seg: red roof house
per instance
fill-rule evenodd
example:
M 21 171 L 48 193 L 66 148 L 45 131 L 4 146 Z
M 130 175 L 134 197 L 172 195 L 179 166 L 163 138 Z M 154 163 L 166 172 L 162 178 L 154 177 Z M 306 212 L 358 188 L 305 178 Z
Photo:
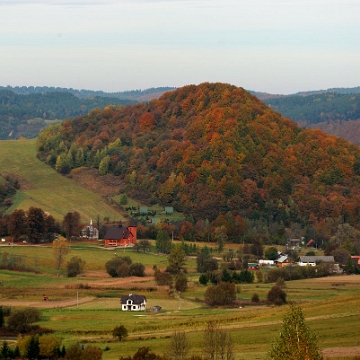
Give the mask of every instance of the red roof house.
M 123 226 L 121 222 L 118 226 L 109 227 L 104 238 L 104 246 L 133 246 L 136 244 L 137 236 L 137 226 L 134 220 L 131 220 L 128 226 Z

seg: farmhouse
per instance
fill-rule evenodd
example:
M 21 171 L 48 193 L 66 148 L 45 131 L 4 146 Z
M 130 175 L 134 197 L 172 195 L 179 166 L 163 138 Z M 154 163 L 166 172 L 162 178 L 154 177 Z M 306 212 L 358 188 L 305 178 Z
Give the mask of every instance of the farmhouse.
M 109 227 L 105 235 L 104 240 L 104 246 L 133 246 L 136 244 L 137 236 L 137 226 L 134 220 L 132 219 L 128 226 L 123 226 L 121 222 L 118 226 Z
M 141 295 L 131 294 L 127 295 L 122 295 L 121 297 L 121 301 L 122 311 L 145 311 L 146 309 L 146 297 Z
M 334 257 L 332 256 L 300 256 L 299 258 L 298 265 L 301 266 L 308 266 L 306 265 L 314 266 L 318 263 L 323 262 L 331 263 L 335 263 Z

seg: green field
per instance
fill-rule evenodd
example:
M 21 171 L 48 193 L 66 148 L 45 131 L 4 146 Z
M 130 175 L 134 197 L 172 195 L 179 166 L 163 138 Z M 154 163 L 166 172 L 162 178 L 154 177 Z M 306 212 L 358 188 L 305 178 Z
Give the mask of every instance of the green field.
M 0 141 L 0 174 L 16 176 L 20 180 L 21 188 L 13 200 L 13 206 L 7 210 L 11 212 L 18 207 L 25 210 L 32 206 L 40 208 L 49 213 L 57 220 L 62 220 L 66 213 L 77 211 L 81 216 L 82 221 L 88 221 L 92 219 L 108 217 L 112 221 L 117 221 L 122 217 L 120 212 L 109 204 L 105 202 L 102 197 L 82 187 L 68 177 L 63 176 L 47 165 L 39 160 L 36 156 L 36 139 L 30 140 Z
M 263 300 L 273 284 L 254 283 L 236 285 L 239 290 L 237 297 L 246 304 L 243 308 L 221 308 L 211 309 L 205 306 L 202 301 L 206 288 L 197 282 L 199 274 L 195 273 L 195 259 L 187 259 L 189 289 L 179 296 L 168 291 L 167 287 L 157 286 L 153 279 L 153 264 L 163 269 L 167 264 L 166 257 L 148 253 L 143 254 L 127 250 L 125 254 L 130 256 L 134 262 L 142 262 L 146 267 L 147 276 L 143 278 L 112 279 L 104 272 L 104 263 L 112 257 L 124 254 L 121 249 L 107 250 L 100 246 L 75 243 L 72 247 L 68 259 L 72 256 L 79 256 L 86 261 L 85 273 L 77 278 L 65 278 L 64 273 L 57 278 L 53 262 L 52 248 L 40 246 L 0 246 L 0 258 L 4 252 L 22 257 L 29 267 L 36 268 L 39 273 L 12 272 L 7 270 L 1 270 L 0 304 L 16 306 L 35 305 L 42 306 L 42 319 L 39 325 L 53 329 L 58 337 L 62 337 L 64 345 L 68 345 L 76 341 L 85 344 L 92 344 L 108 350 L 103 352 L 103 359 L 109 360 L 133 354 L 140 346 L 148 346 L 157 353 L 165 353 L 175 329 L 186 331 L 192 346 L 191 354 L 201 354 L 203 331 L 208 320 L 217 320 L 231 332 L 235 345 L 236 359 L 263 359 L 273 338 L 278 335 L 283 316 L 287 310 L 287 306 L 277 307 L 262 305 L 253 306 L 248 304 L 253 294 L 257 293 Z M 286 292 L 289 300 L 300 302 L 309 327 L 318 334 L 320 348 L 360 346 L 360 276 L 351 275 L 287 282 Z M 160 314 L 121 312 L 119 298 L 131 292 L 145 295 L 148 301 L 147 307 L 158 305 L 163 308 Z M 111 335 L 112 328 L 121 324 L 125 325 L 129 332 L 129 338 L 124 342 L 117 342 Z M 50 298 L 47 302 L 42 301 L 44 294 Z

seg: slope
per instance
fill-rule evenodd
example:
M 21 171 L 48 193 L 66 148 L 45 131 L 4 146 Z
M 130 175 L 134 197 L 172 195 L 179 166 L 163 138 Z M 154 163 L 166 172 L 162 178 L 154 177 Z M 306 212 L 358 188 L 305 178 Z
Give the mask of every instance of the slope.
M 85 189 L 69 178 L 62 176 L 54 170 L 47 166 L 36 157 L 36 153 L 35 140 L 20 140 L 16 141 L 0 141 L 0 163 L 1 175 L 8 175 L 19 180 L 20 188 L 15 197 L 13 206 L 7 210 L 10 212 L 16 208 L 20 208 L 26 210 L 31 206 L 39 207 L 48 212 L 57 220 L 61 220 L 67 212 L 71 212 L 75 211 L 79 212 L 83 221 L 94 219 L 99 216 L 101 220 L 105 217 L 109 217 L 112 220 L 118 220 L 121 216 L 120 211 L 105 202 L 103 198 L 95 193 Z
M 359 202 L 360 198 L 360 149 L 344 140 L 316 130 L 303 129 L 270 108 L 242 88 L 220 83 L 205 83 L 197 86 L 191 85 L 164 94 L 160 99 L 119 109 L 113 107 L 92 111 L 88 115 L 70 120 L 44 130 L 38 138 L 39 157 L 59 171 L 65 173 L 82 165 L 98 168 L 100 174 L 113 173 L 126 181 L 128 191 L 131 196 L 166 205 L 171 205 L 196 219 L 214 219 L 220 214 L 230 213 L 244 217 L 285 223 L 298 222 L 342 216 L 352 223 L 360 220 Z

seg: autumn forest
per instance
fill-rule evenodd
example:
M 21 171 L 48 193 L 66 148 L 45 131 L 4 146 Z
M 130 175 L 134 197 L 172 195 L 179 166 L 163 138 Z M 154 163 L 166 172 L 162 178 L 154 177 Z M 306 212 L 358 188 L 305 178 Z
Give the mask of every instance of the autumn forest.
M 358 227 L 360 220 L 360 149 L 347 141 L 320 131 L 301 128 L 296 123 L 274 111 L 244 89 L 222 83 L 204 83 L 197 86 L 191 85 L 166 93 L 159 98 L 146 103 L 124 106 L 108 106 L 103 109 L 97 108 L 86 115 L 67 120 L 47 128 L 40 133 L 37 143 L 38 157 L 64 175 L 79 167 L 96 167 L 101 175 L 111 173 L 125 179 L 127 195 L 144 203 L 169 205 L 182 212 L 194 222 L 208 220 L 220 224 L 225 221 L 241 223 L 245 221 L 259 233 L 265 233 L 275 237 L 288 228 L 299 226 L 306 231 L 309 237 L 316 237 L 321 243 L 335 234 L 339 225 L 347 223 L 354 228 Z

